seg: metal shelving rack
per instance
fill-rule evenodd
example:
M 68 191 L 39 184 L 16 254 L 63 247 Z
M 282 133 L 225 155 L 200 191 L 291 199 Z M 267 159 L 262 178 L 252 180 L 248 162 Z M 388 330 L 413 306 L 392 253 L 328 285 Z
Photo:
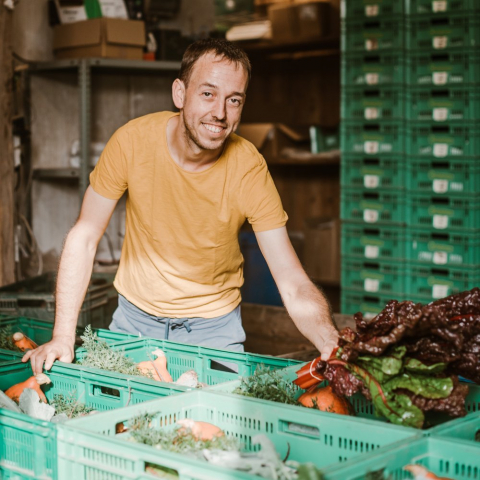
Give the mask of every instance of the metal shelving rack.
M 94 58 L 84 58 L 80 59 L 58 60 L 50 62 L 34 63 L 28 66 L 30 74 L 70 70 L 77 70 L 79 93 L 79 121 L 80 155 L 81 161 L 79 169 L 66 168 L 56 169 L 41 169 L 33 173 L 36 179 L 57 178 L 79 179 L 79 193 L 81 201 L 88 184 L 88 177 L 91 170 L 89 166 L 89 151 L 91 127 L 91 106 L 92 76 L 95 71 L 112 70 L 128 71 L 129 74 L 138 73 L 175 72 L 180 70 L 180 62 L 172 61 L 148 61 Z

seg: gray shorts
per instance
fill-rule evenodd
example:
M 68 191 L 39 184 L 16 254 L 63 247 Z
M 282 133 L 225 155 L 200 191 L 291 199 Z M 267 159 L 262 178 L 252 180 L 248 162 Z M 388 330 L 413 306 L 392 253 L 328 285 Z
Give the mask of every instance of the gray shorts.
M 143 311 L 134 305 L 121 295 L 119 295 L 118 307 L 115 311 L 109 329 L 113 331 L 127 333 L 161 339 L 167 339 L 172 341 L 221 349 L 243 352 L 246 336 L 242 325 L 240 305 L 231 312 L 225 315 L 209 319 L 197 317 L 180 319 L 154 316 Z

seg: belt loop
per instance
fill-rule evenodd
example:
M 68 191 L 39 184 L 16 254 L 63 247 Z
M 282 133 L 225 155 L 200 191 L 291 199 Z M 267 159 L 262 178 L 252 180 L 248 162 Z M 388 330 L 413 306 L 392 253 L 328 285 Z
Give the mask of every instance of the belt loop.
M 183 323 L 188 333 L 189 333 L 193 330 L 192 329 L 189 323 L 188 319 L 183 322 L 185 323 Z
M 166 319 L 165 328 L 165 339 L 167 340 L 169 339 L 169 335 L 170 323 L 171 319 L 169 318 Z

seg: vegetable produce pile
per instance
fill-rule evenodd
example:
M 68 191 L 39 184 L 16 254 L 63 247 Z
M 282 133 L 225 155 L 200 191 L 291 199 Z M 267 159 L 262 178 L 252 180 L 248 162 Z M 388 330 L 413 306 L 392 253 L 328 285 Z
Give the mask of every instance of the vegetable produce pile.
M 0 330 L 0 348 L 13 351 L 25 351 L 28 349 L 32 349 L 37 348 L 37 344 L 27 337 L 21 332 L 16 332 L 12 333 L 11 327 L 6 327 L 1 329 Z
M 298 377 L 295 383 L 301 388 L 310 388 L 326 378 L 336 394 L 349 397 L 358 392 L 373 402 L 377 414 L 383 415 L 393 423 L 419 428 L 424 426 L 426 411 L 442 412 L 454 417 L 466 416 L 465 398 L 468 393 L 468 385 L 459 382 L 458 374 L 479 384 L 480 380 L 480 288 L 454 295 L 425 305 L 408 301 L 400 302 L 393 300 L 371 321 L 367 321 L 360 312 L 355 315 L 357 332 L 347 327 L 340 332 L 339 347 L 327 362 L 317 358 L 297 372 Z

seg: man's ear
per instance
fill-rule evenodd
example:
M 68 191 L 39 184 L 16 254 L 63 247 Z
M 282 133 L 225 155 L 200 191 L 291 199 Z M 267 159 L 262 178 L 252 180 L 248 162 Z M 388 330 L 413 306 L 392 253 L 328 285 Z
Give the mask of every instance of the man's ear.
M 172 96 L 175 107 L 180 110 L 184 107 L 185 95 L 185 86 L 184 82 L 179 79 L 177 79 L 173 82 L 172 87 Z

